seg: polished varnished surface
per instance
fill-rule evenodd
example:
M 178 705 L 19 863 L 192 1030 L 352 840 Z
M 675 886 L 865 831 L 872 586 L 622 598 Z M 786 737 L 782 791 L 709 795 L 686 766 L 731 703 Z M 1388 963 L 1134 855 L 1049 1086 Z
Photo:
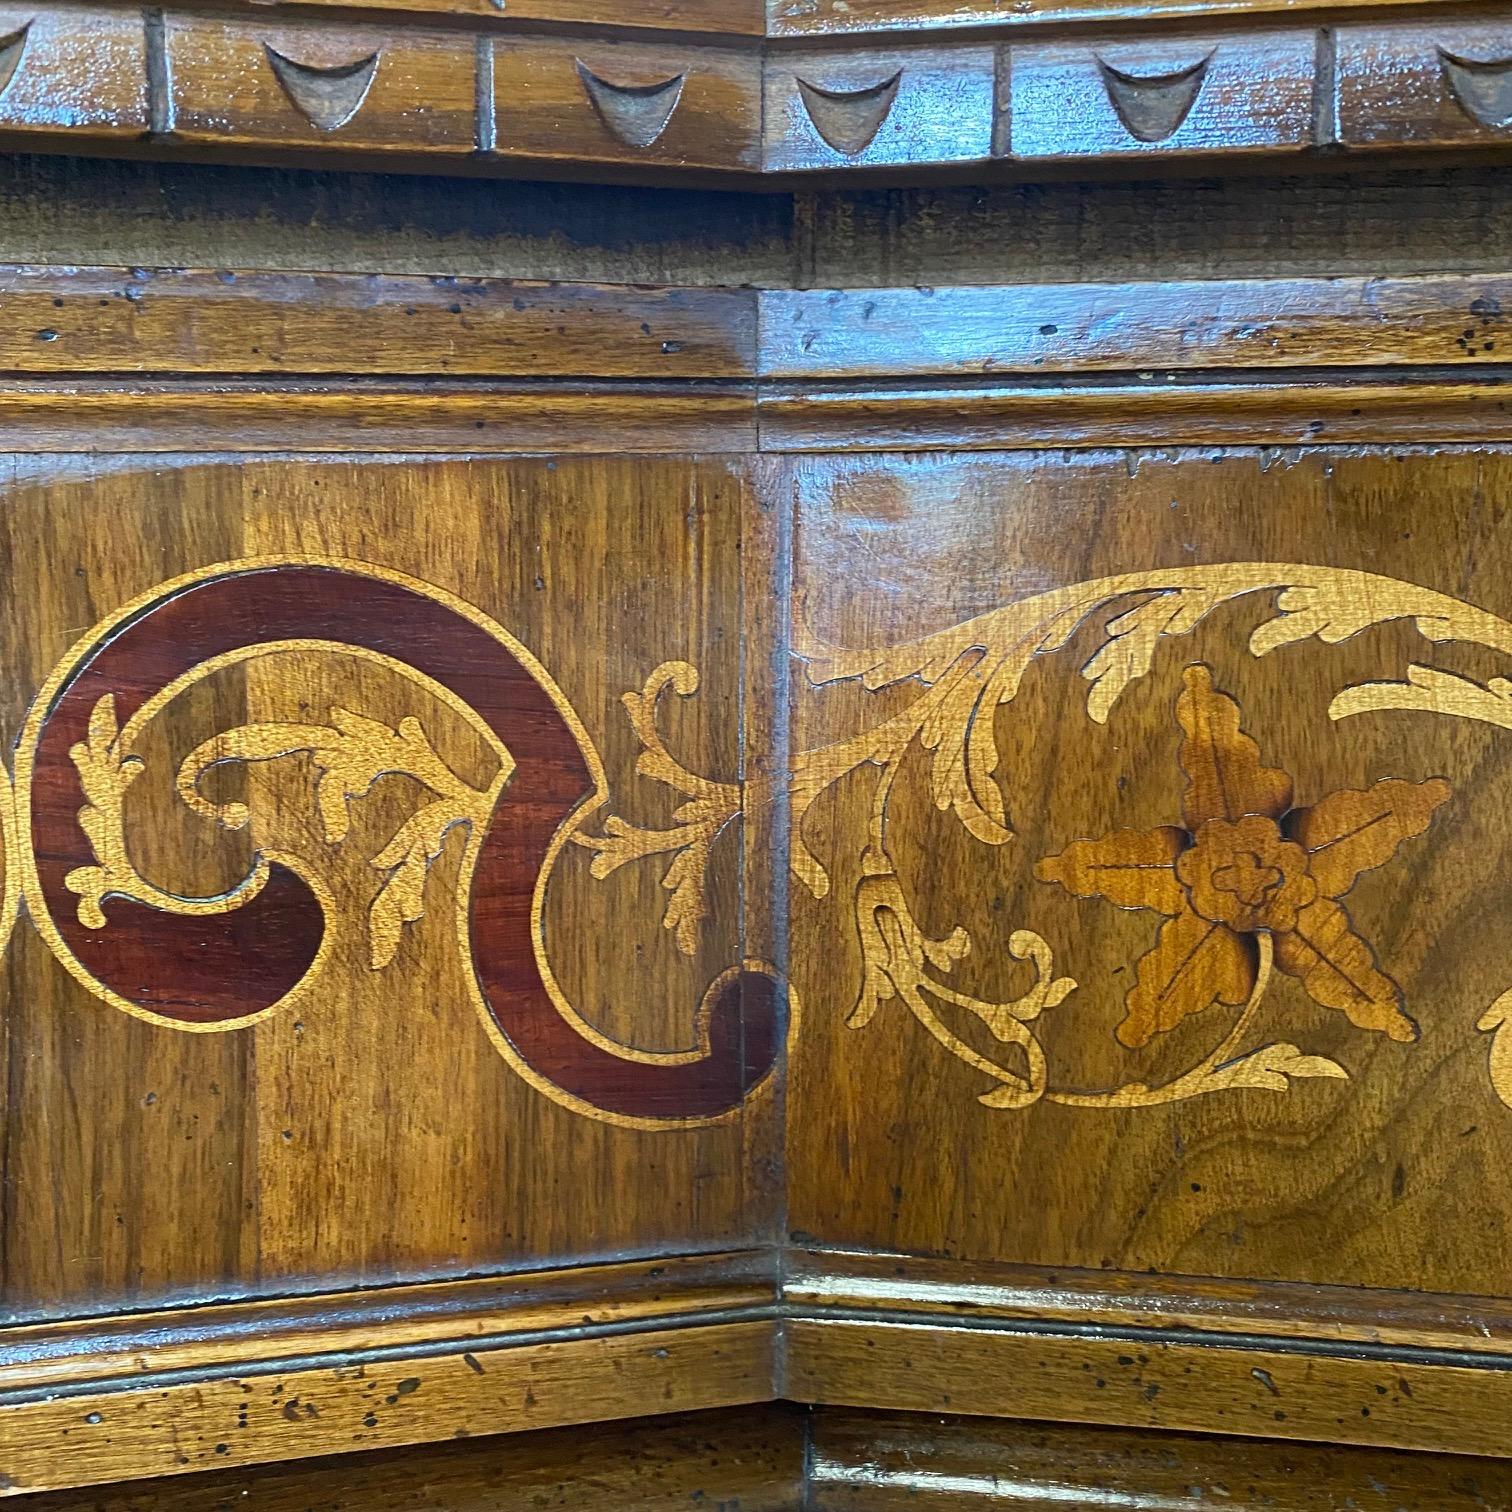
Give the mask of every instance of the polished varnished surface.
M 711 1504 L 748 1512 L 796 1512 L 802 1501 L 804 1426 L 798 1409 L 766 1406 L 746 1411 L 701 1411 L 622 1425 L 552 1430 L 502 1437 L 458 1435 L 459 1440 L 399 1451 L 359 1453 L 234 1472 L 211 1468 L 197 1475 L 35 1496 L 20 1504 L 46 1512 L 225 1512 L 253 1507 L 262 1512 L 501 1512 L 567 1512 L 588 1503 L 618 1512 L 679 1512 Z
M 510 1071 L 471 1003 L 455 923 L 464 850 L 455 840 L 433 864 L 414 923 L 381 971 L 372 964 L 367 921 L 376 858 L 426 796 L 413 778 L 392 778 L 350 807 L 350 834 L 337 840 L 317 823 L 310 758 L 295 756 L 205 778 L 216 798 L 269 783 L 253 845 L 304 856 L 298 869 L 337 899 L 272 938 L 290 947 L 313 927 L 322 962 L 314 995 L 244 1032 L 183 1034 L 110 1009 L 40 956 L 29 928 L 11 941 L 5 1294 L 12 1317 L 314 1281 L 418 1277 L 548 1257 L 721 1244 L 764 1230 L 772 1183 L 756 1163 L 762 1119 L 654 1140 L 557 1109 Z M 659 627 L 674 624 L 707 689 L 669 712 L 683 756 L 714 773 L 739 770 L 738 675 L 740 468 L 665 461 L 665 488 L 639 466 L 601 462 L 485 464 L 182 465 L 148 474 L 124 460 L 98 468 L 42 465 L 10 490 L 10 571 L 39 580 L 60 559 L 112 577 L 120 604 L 173 575 L 236 557 L 368 553 L 381 537 L 385 561 L 434 583 L 449 549 L 479 577 L 462 586 L 537 648 L 622 789 L 638 749 L 618 698 L 666 657 Z M 389 610 L 400 658 L 355 660 L 323 649 L 326 629 L 192 683 L 150 730 L 125 814 L 143 873 L 178 893 L 215 895 L 248 869 L 247 834 L 197 818 L 174 791 L 174 771 L 203 740 L 247 723 L 329 720 L 339 708 L 388 726 L 415 717 L 459 780 L 487 788 L 491 759 L 476 728 L 404 672 L 425 629 Z M 693 1046 L 695 1010 L 708 984 L 742 959 L 738 909 L 723 905 L 690 958 L 660 927 L 656 879 L 633 870 L 595 882 L 585 849 L 569 847 L 545 902 L 556 979 L 603 1033 L 650 1053 Z M 102 591 L 68 568 L 79 601 L 9 606 L 10 687 L 21 690 Z M 239 1019 L 282 996 L 267 972 L 245 966 L 207 981 Z M 734 898 L 741 860 L 737 838 L 712 856 L 708 880 L 715 900 Z M 129 979 L 155 991 L 175 953 L 160 939 Z M 587 650 L 584 628 L 597 618 L 624 656 L 615 669 Z M 588 495 L 604 498 L 596 549 L 580 550 Z M 653 577 L 634 570 L 659 522 L 664 532 Z M 528 919 L 497 939 L 531 959 Z M 661 979 L 660 990 L 616 991 L 637 968 Z M 108 1149 L 77 1137 L 81 1123 L 112 1132 Z M 577 1148 L 564 1167 L 520 1152 Z M 610 910 L 587 934 L 574 923 L 583 907 Z M 92 935 L 129 941 L 132 921 L 122 920 Z M 194 631 L 164 640 L 194 662 Z M 647 924 L 637 947 L 614 909 Z M 57 916 L 77 905 L 58 872 Z M 648 1160 L 663 1175 L 650 1187 L 632 1179 Z M 528 905 L 537 866 L 513 882 Z M 191 944 L 181 959 L 194 972 L 205 957 Z M 138 673 L 152 680 L 153 653 L 144 646 Z M 138 555 L 121 549 L 118 531 L 142 542 Z M 530 738 L 510 735 L 521 767 Z M 17 698 L 8 714 L 15 739 L 23 706 Z M 316 1090 L 336 1075 L 340 1096 Z M 600 946 L 621 939 L 623 960 Z
M 105 4 L 0 9 L 0 138 L 50 150 L 275 162 L 304 160 L 447 173 L 605 175 L 655 182 L 678 177 L 745 184 L 758 177 L 880 173 L 902 181 L 962 171 L 1015 178 L 1128 165 L 1205 162 L 1331 165 L 1364 156 L 1410 157 L 1421 150 L 1502 156 L 1509 124 L 1507 14 L 1492 7 L 1444 17 L 1435 3 L 1378 4 L 1374 18 L 1337 6 L 1280 7 L 1263 0 L 1134 7 L 1121 0 L 1059 0 L 984 8 L 960 0 L 772 1 L 767 14 L 700 1 L 612 9 L 595 0 L 547 0 L 490 14 L 489 1 L 381 0 L 377 8 L 320 0 L 304 15 L 273 20 L 253 6 L 130 13 Z
M 975 947 L 922 962 L 929 1011 L 1016 1086 L 1025 1066 L 972 1024 L 1034 984 L 1009 935 L 1032 929 L 1077 990 L 1048 1001 L 1033 1033 L 1051 1068 L 1020 1109 L 981 1105 L 995 1083 L 945 1054 L 904 1005 L 863 987 L 876 871 L 864 854 L 877 775 L 861 772 L 821 800 L 801 833 L 831 876 L 826 897 L 795 889 L 795 958 L 824 968 L 795 975 L 809 1012 L 791 1087 L 789 1223 L 804 1240 L 971 1258 L 1497 1294 L 1508 1215 L 1495 1197 L 1510 1127 L 1480 1021 L 1512 970 L 1484 934 L 1503 903 L 1485 857 L 1505 752 L 1491 725 L 1418 713 L 1405 689 L 1394 714 L 1346 691 L 1403 680 L 1418 662 L 1479 682 L 1496 676 L 1500 653 L 1474 643 L 1436 647 L 1411 630 L 1390 603 L 1399 582 L 1494 608 L 1502 575 L 1494 499 L 1506 487 L 1499 451 L 1434 455 L 1369 451 L 890 460 L 796 463 L 795 614 L 814 643 L 794 706 L 798 751 L 939 710 L 930 746 L 886 768 L 890 859 L 924 939 L 963 929 Z M 1207 887 L 1199 847 L 1177 829 L 1213 818 L 1188 783 L 1213 758 L 1181 731 L 1222 712 L 1182 711 L 1196 666 L 1242 702 L 1244 731 L 1291 774 L 1248 783 L 1224 772 L 1235 814 L 1265 814 L 1271 781 L 1278 813 L 1385 781 L 1447 783 L 1431 838 L 1385 849 L 1351 885 L 1348 911 L 1380 963 L 1340 933 L 1336 994 L 1287 953 L 1286 918 L 1266 923 L 1284 963 L 1242 1044 L 1225 1039 L 1256 978 L 1218 950 L 1198 997 L 1171 971 L 1188 953 L 1155 943 L 1160 913 L 1205 939 L 1179 877 Z M 1216 1046 L 1228 1077 L 1237 1055 L 1284 1041 L 1310 1058 L 1288 1073 L 1279 1059 L 1244 1092 L 1189 1082 L 1160 1097 Z M 1104 583 L 1071 595 L 1072 618 L 1000 617 L 951 642 L 951 627 L 1065 585 Z M 988 785 L 957 789 L 971 714 L 995 720 L 996 750 Z M 839 560 L 867 540 L 868 592 L 840 591 Z M 966 690 L 950 705 L 894 671 L 908 664 Z M 1252 836 L 1235 850 L 1291 877 L 1291 856 Z M 1009 658 L 1008 707 L 976 690 Z M 1297 861 L 1298 900 L 1334 894 L 1345 878 L 1308 885 Z M 1126 888 L 1081 867 L 1138 866 Z M 1161 876 L 1172 896 L 1136 895 L 1132 878 Z M 1264 897 L 1287 894 L 1279 873 L 1258 879 Z M 1140 1083 L 1147 1095 L 1076 1100 Z M 1328 574 L 1341 568 L 1373 575 L 1357 588 Z M 1124 833 L 1126 856 L 1086 838 Z M 844 1182 L 834 1182 L 830 1151 L 847 1150 Z M 1118 581 L 1131 562 L 1170 567 Z M 1004 1201 L 1001 1179 L 1033 1201 Z M 1393 1017 L 1401 1000 L 1421 1031 Z M 1389 970 L 1401 995 L 1370 974 Z
M 71 1506 L 572 1504 L 797 1506 L 1179 1504 L 1500 1506 L 1512 1348 L 1505 1268 L 1511 962 L 1500 947 L 1509 461 L 1495 174 L 1458 173 L 1439 191 L 1218 186 L 666 200 L 666 224 L 620 198 L 510 189 L 518 227 L 462 190 L 429 230 L 414 183 L 355 218 L 342 272 L 281 275 L 221 261 L 311 263 L 337 180 L 165 269 L 124 251 L 106 267 L 5 269 L 4 488 L 5 988 L 0 1476 Z M 807 44 L 804 80 L 767 89 L 825 154 L 905 150 L 906 82 Z M 627 52 L 535 79 L 548 114 L 579 90 L 615 152 L 657 150 L 697 95 Z M 332 52 L 315 94 L 290 42 L 269 76 L 317 117 L 390 80 Z M 1136 56 L 1109 51 L 1097 80 L 1146 137 L 1162 122 Z M 706 1409 L 716 1415 L 555 1440 L 561 1426 Z M 1075 73 L 1071 32 L 1010 42 Z M 1184 118 L 1196 130 L 1227 65 L 1215 51 Z M 43 235 L 25 206 L 5 245 Z M 739 50 L 706 28 L 675 46 Z

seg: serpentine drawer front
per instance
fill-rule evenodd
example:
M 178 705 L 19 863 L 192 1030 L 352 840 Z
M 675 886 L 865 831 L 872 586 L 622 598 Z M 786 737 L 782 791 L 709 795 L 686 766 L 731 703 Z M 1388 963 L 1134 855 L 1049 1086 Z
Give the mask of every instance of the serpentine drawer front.
M 49 8 L 0 14 L 0 125 L 10 143 L 123 159 L 7 158 L 0 226 L 0 1495 L 47 1512 L 170 1508 L 864 1512 L 975 1507 L 1512 1508 L 1512 893 L 1512 439 L 1507 68 L 1512 36 L 1497 14 L 1399 3 L 1278 16 L 1247 0 L 1156 16 L 1119 7 L 664 2 L 612 17 L 590 0 L 348 10 L 322 1 L 293 12 Z M 1142 180 L 1168 158 L 1217 174 L 1232 157 L 1322 175 Z M 501 182 L 522 170 L 630 185 Z

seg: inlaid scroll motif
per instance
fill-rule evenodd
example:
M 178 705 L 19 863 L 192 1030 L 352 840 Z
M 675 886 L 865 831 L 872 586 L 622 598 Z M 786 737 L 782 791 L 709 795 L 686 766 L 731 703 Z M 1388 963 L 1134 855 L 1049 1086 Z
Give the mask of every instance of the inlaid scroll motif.
M 1388 779 L 1367 790 L 1296 796 L 1289 774 L 1268 764 L 1239 707 L 1200 663 L 1184 669 L 1172 706 L 1182 737 L 1172 803 L 1180 822 L 1071 843 L 1036 866 L 1037 878 L 1078 895 L 1164 916 L 1135 971 L 1118 1037 L 1133 1047 L 1208 1009 L 1226 1016 L 1225 1034 L 1204 1060 L 1159 1087 L 1133 1082 L 1099 1092 L 1051 1086 L 1029 1022 L 1070 991 L 1064 980 L 1053 988 L 1047 946 L 1024 1014 L 964 1004 L 995 1027 L 1010 1018 L 1017 1060 L 984 1067 L 977 1052 L 953 1046 L 934 1021 L 940 1008 L 961 1001 L 946 980 L 971 943 L 961 929 L 923 954 L 879 949 L 868 878 L 855 911 L 869 974 L 858 1005 L 865 1010 L 879 976 L 940 1041 L 1003 1085 L 980 1096 L 992 1107 L 1020 1107 L 1040 1099 L 1088 1108 L 1142 1107 L 1243 1087 L 1283 1092 L 1298 1078 L 1347 1078 L 1341 1065 L 1280 1040 L 1251 1047 L 1273 971 L 1291 975 L 1315 1001 L 1344 1014 L 1360 1029 L 1410 1043 L 1418 1034 L 1395 980 L 1351 922 L 1343 899 L 1362 870 L 1384 865 L 1423 835 L 1454 798 L 1448 782 Z M 986 845 L 1012 842 L 1009 801 L 999 785 L 996 712 L 1012 702 L 1031 660 L 1059 652 L 1098 611 L 1127 605 L 1105 622 L 1102 643 L 1083 668 L 1090 719 L 1105 723 L 1128 685 L 1152 673 L 1158 647 L 1191 631 L 1218 606 L 1247 596 L 1265 600 L 1268 612 L 1249 639 L 1252 656 L 1311 640 L 1332 645 L 1386 621 L 1410 620 L 1431 643 L 1462 641 L 1512 656 L 1512 623 L 1457 600 L 1395 579 L 1283 562 L 1232 562 L 1099 579 L 1026 599 L 909 644 L 866 651 L 806 647 L 814 685 L 855 680 L 874 690 L 916 681 L 923 688 L 913 705 L 850 741 L 798 755 L 794 779 L 794 872 L 818 898 L 828 878 L 803 840 L 803 817 L 816 794 L 863 763 L 881 768 L 861 869 L 891 877 L 892 940 L 919 938 L 888 838 L 888 791 L 911 744 L 930 755 L 934 801 Z M 1328 710 L 1334 720 L 1385 709 L 1420 709 L 1512 725 L 1512 698 L 1505 682 L 1481 688 L 1431 668 L 1413 667 L 1406 684 L 1378 683 L 1343 690 Z M 1499 1035 L 1491 1075 L 1500 1098 L 1512 1106 L 1509 992 L 1481 1023 Z
M 125 794 L 143 771 L 140 735 L 175 697 L 221 669 L 293 651 L 355 657 L 394 671 L 468 723 L 493 756 L 493 775 L 481 786 L 466 781 L 442 759 L 417 716 L 391 724 L 338 705 L 318 721 L 248 723 L 212 734 L 189 754 L 174 776 L 179 798 L 200 817 L 233 831 L 248 824 L 248 805 L 207 798 L 203 780 L 214 767 L 305 758 L 314 776 L 312 803 L 327 842 L 346 843 L 352 809 L 384 774 L 407 774 L 422 794 L 417 808 L 369 859 L 379 881 L 364 920 L 370 969 L 385 969 L 409 926 L 431 909 L 453 909 L 459 946 L 472 961 L 478 1011 L 499 1050 L 539 1091 L 579 1112 L 614 1123 L 659 1128 L 728 1116 L 768 1078 L 777 1057 L 785 1004 L 774 972 L 756 963 L 728 970 L 711 986 L 693 1019 L 694 1048 L 663 1053 L 610 1041 L 577 1013 L 553 977 L 542 916 L 547 884 L 557 858 L 609 797 L 600 759 L 581 722 L 542 666 L 509 634 L 469 605 L 429 585 L 360 563 L 272 560 L 229 564 L 166 583 L 90 632 L 55 672 L 35 705 L 19 746 L 14 807 L 4 878 L 9 903 L 18 862 L 32 918 L 59 959 L 92 993 L 121 1010 L 166 1026 L 203 1032 L 237 1028 L 296 1004 L 315 987 L 329 954 L 327 923 L 338 903 L 308 860 L 260 849 L 242 881 L 216 896 L 185 897 L 148 883 L 134 865 Z M 432 866 L 448 845 L 460 845 L 462 886 L 456 898 L 433 896 Z M 738 790 L 715 785 L 727 820 L 740 810 Z
M 963 927 L 933 938 L 916 922 L 906 863 L 889 836 L 890 795 L 906 759 L 926 761 L 933 803 L 985 846 L 1012 843 L 1011 801 L 999 782 L 998 721 L 1035 658 L 1057 654 L 1103 610 L 1102 643 L 1082 668 L 1090 719 L 1104 724 L 1129 685 L 1153 673 L 1158 649 L 1190 632 L 1220 605 L 1252 597 L 1266 609 L 1248 644 L 1256 658 L 1293 643 L 1336 644 L 1378 623 L 1409 620 L 1429 643 L 1462 642 L 1512 656 L 1512 622 L 1439 593 L 1368 573 L 1293 564 L 1243 562 L 1132 573 L 1054 589 L 903 645 L 858 649 L 800 644 L 812 687 L 854 681 L 870 691 L 917 686 L 913 702 L 843 741 L 795 754 L 789 785 L 792 875 L 817 900 L 829 895 L 832 880 L 806 839 L 806 819 L 819 796 L 852 774 L 872 773 L 873 794 L 867 831 L 853 837 L 862 876 L 848 904 L 864 962 L 848 1024 L 862 1029 L 892 1004 L 907 1009 L 936 1042 L 993 1084 L 978 1099 L 991 1108 L 1023 1108 L 1042 1100 L 1091 1109 L 1141 1108 L 1239 1088 L 1285 1092 L 1299 1079 L 1349 1079 L 1341 1065 L 1280 1038 L 1253 1044 L 1266 1022 L 1267 990 L 1278 970 L 1362 1031 L 1410 1044 L 1419 1033 L 1389 966 L 1351 919 L 1345 899 L 1357 877 L 1419 843 L 1457 796 L 1443 779 L 1388 778 L 1367 789 L 1301 794 L 1245 724 L 1243 710 L 1201 663 L 1186 664 L 1173 691 L 1172 714 L 1182 733 L 1169 825 L 1078 839 L 1037 862 L 1036 877 L 1090 901 L 1146 910 L 1158 921 L 1133 971 L 1118 1039 L 1138 1047 L 1200 1011 L 1220 1015 L 1226 1027 L 1210 1053 L 1168 1081 L 1091 1090 L 1053 1085 L 1035 1022 L 1071 999 L 1077 982 L 1058 974 L 1051 947 L 1026 919 L 1010 934 L 1008 952 L 1027 979 L 1019 997 L 989 1002 L 955 988 L 951 972 L 974 946 Z M 1343 689 L 1329 707 L 1334 722 L 1370 712 L 1417 710 L 1512 727 L 1512 680 L 1478 685 L 1433 667 L 1413 666 L 1405 683 L 1371 683 Z M 1512 993 L 1511 988 L 1478 1022 L 1495 1036 L 1490 1078 L 1499 1097 L 1512 1107 Z M 975 1020 L 1002 1049 L 986 1054 L 962 1031 Z M 775 795 L 752 787 L 744 796 L 748 811 Z M 697 878 L 691 862 L 675 876 L 679 893 Z M 669 849 L 643 842 L 639 855 Z

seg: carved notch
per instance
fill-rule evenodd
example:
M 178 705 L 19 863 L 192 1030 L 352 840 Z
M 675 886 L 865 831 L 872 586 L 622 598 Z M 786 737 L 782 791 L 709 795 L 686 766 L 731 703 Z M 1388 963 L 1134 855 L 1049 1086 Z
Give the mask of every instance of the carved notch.
M 1505 129 L 1512 125 L 1512 59 L 1481 61 L 1459 57 L 1440 47 L 1438 51 L 1442 70 L 1450 90 L 1460 107 L 1479 124 L 1495 129 Z
M 347 124 L 361 107 L 374 80 L 380 55 L 377 51 L 350 63 L 324 67 L 297 62 L 265 43 L 265 50 L 271 69 L 289 100 L 314 126 L 323 131 L 333 131 Z
M 8 88 L 18 68 L 24 53 L 31 22 L 30 21 L 15 30 L 0 38 L 0 96 Z
M 889 77 L 872 85 L 850 90 L 824 88 L 796 75 L 796 80 L 803 103 L 813 125 L 825 142 L 838 152 L 852 156 L 864 150 L 876 136 L 894 104 L 902 73 L 900 68 Z
M 1172 72 L 1150 75 L 1135 75 L 1115 67 L 1099 56 L 1096 61 L 1111 103 L 1126 129 L 1138 140 L 1151 143 L 1165 140 L 1174 134 L 1186 120 L 1200 93 L 1215 48 L 1194 64 Z
M 627 145 L 643 148 L 652 146 L 663 133 L 680 101 L 686 78 L 685 72 L 649 85 L 617 84 L 602 78 L 578 58 L 576 68 L 585 91 L 596 112 L 607 129 Z

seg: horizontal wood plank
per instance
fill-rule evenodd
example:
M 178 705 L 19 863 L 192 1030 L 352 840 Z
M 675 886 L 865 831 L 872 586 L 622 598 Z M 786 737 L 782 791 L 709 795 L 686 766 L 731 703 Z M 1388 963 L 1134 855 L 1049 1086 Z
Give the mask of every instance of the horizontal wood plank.
M 80 1491 L 42 1493 L 25 1502 L 28 1512 L 222 1512 L 229 1507 L 251 1507 L 260 1512 L 350 1512 L 494 1512 L 529 1507 L 534 1512 L 565 1512 L 587 1505 L 610 1512 L 679 1512 L 704 1504 L 740 1512 L 791 1512 L 800 1500 L 804 1418 L 795 1409 L 775 1406 L 709 1411 L 593 1428 L 590 1454 L 585 1454 L 582 1428 L 557 1429 L 218 1471 Z
M 755 389 L 748 385 L 531 384 L 321 381 L 258 383 L 174 381 L 136 382 L 0 380 L 0 440 L 14 451 L 61 452 L 116 449 L 135 452 L 180 452 L 207 449 L 231 452 L 365 452 L 513 454 L 550 452 L 589 453 L 746 452 L 756 446 Z
M 242 1365 L 266 1369 L 270 1361 L 366 1351 L 395 1354 L 487 1339 L 576 1328 L 629 1329 L 674 1316 L 683 1319 L 770 1307 L 776 1300 L 774 1261 L 772 1255 L 751 1251 L 570 1268 L 469 1280 L 223 1304 L 90 1319 L 69 1319 L 0 1329 L 0 1402 L 90 1384 L 125 1386 L 167 1372 L 222 1372 Z
M 1512 1302 L 1492 1298 L 1120 1272 L 1056 1271 L 1009 1265 L 962 1264 L 916 1257 L 839 1252 L 796 1252 L 787 1257 L 783 1292 L 786 1305 L 799 1314 L 906 1314 L 920 1323 L 983 1322 L 1049 1328 L 1068 1323 L 1112 1330 L 1172 1330 L 1269 1338 L 1282 1347 L 1289 1342 L 1512 1355 Z
M 1232 376 L 1224 382 L 1106 382 L 1056 386 L 1016 384 L 809 387 L 787 384 L 762 385 L 759 402 L 762 445 L 768 451 L 860 451 L 896 448 L 986 450 L 998 448 L 1193 445 L 1217 442 L 1287 447 L 1326 442 L 1472 442 L 1512 437 L 1512 391 L 1497 377 L 1445 382 L 1355 381 L 1255 382 Z
M 509 0 L 503 7 L 491 0 L 368 0 L 362 8 L 424 15 L 471 16 L 514 25 L 543 23 L 652 32 L 677 32 L 759 37 L 764 31 L 763 0 L 641 0 L 632 8 L 613 4 L 611 0 Z M 350 0 L 306 0 L 310 6 L 336 11 L 351 9 Z
M 1162 1512 L 1213 1505 L 1232 1512 L 1401 1512 L 1407 1508 L 1434 1508 L 1436 1512 L 1480 1512 L 1512 1502 L 1512 1467 L 1503 1461 L 1295 1444 L 1227 1437 L 1148 1433 L 1049 1424 L 856 1412 L 838 1409 L 814 1413 L 809 1457 L 812 1512 L 988 1512 L 995 1508 L 1040 1512 L 1112 1506 Z
M 762 293 L 762 374 L 770 378 L 842 378 L 1138 370 L 1492 363 L 1507 355 L 1502 326 L 1512 311 L 1512 278 L 1426 276 L 1391 279 L 1352 278 L 1199 280 L 1124 284 L 1041 284 L 986 288 L 773 291 Z
M 60 1485 L 82 1485 L 445 1439 L 765 1401 L 772 1397 L 772 1328 L 765 1322 L 743 1322 L 504 1346 L 454 1347 L 379 1363 L 354 1362 L 285 1368 L 140 1390 L 89 1392 L 0 1405 L 0 1495 L 13 1496 Z
M 753 372 L 755 332 L 754 295 L 741 290 L 655 289 L 441 277 L 16 266 L 0 270 L 0 370 L 27 373 L 380 374 L 462 377 L 732 378 Z
M 994 28 L 1033 29 L 1038 26 L 1094 22 L 1148 22 L 1152 9 L 1142 0 L 1035 0 L 1023 5 L 1006 6 L 999 0 L 767 0 L 768 34 L 775 38 L 802 38 L 903 31 L 928 32 Z M 1225 17 L 1265 16 L 1297 9 L 1285 0 L 1170 0 L 1159 7 L 1161 16 L 1202 21 Z M 1420 4 L 1420 0 L 1342 0 L 1330 9 L 1406 10 Z
M 1492 1456 L 1508 1455 L 1504 1421 L 1512 1407 L 1512 1357 L 1502 1356 L 1482 1367 L 1403 1358 L 1384 1359 L 1308 1352 L 1288 1355 L 1265 1347 L 1152 1337 L 1148 1342 L 1081 1334 L 828 1319 L 796 1319 L 787 1328 L 786 1391 L 795 1399 L 825 1404 L 1275 1437 Z

